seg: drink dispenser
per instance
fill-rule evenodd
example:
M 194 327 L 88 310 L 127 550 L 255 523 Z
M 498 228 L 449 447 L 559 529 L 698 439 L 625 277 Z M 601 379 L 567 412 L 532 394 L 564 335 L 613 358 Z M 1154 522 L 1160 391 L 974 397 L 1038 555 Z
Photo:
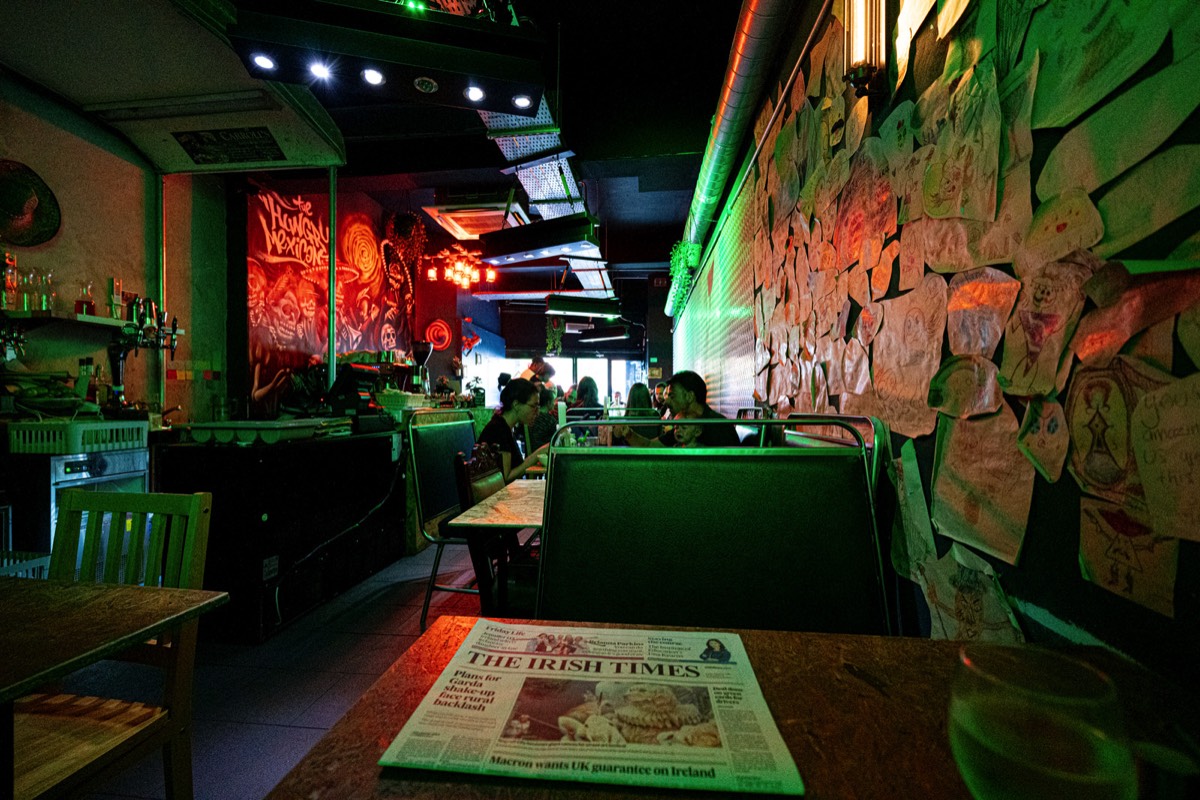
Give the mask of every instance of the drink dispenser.
M 431 343 L 424 341 L 414 341 L 413 346 L 413 359 L 414 363 L 412 377 L 412 387 L 414 391 L 422 391 L 427 392 L 429 388 L 428 371 L 426 364 L 433 350 Z

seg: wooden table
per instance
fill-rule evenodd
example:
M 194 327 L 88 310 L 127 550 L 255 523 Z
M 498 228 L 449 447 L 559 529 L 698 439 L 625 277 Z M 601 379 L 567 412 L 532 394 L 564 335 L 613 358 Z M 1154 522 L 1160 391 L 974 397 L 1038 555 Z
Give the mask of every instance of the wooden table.
M 457 516 L 448 523 L 454 534 L 466 538 L 479 590 L 481 615 L 504 613 L 507 608 L 507 558 L 516 548 L 516 533 L 524 528 L 541 528 L 545 494 L 547 482 L 543 480 L 516 480 Z M 493 558 L 500 562 L 502 569 L 498 571 L 493 570 Z
M 533 527 L 541 527 L 547 482 L 534 480 L 516 480 L 457 516 L 448 523 L 451 528 L 467 527 L 497 529 L 519 529 Z
M 951 680 L 960 643 L 919 639 L 745 630 L 739 631 L 768 705 L 804 779 L 808 798 L 969 798 L 950 754 L 946 722 Z M 348 800 L 375 798 L 568 798 L 713 798 L 721 793 L 566 783 L 378 767 L 377 761 L 439 675 L 476 619 L 443 616 L 401 657 L 268 796 L 277 800 L 337 798 Z M 1133 737 L 1155 740 L 1172 721 L 1187 720 L 1194 729 L 1194 700 L 1175 687 L 1149 678 L 1138 666 L 1096 648 L 1072 648 L 1072 653 L 1100 666 L 1112 675 L 1126 703 L 1127 720 Z
M 0 737 L 0 787 L 13 786 L 13 701 L 38 687 L 145 640 L 227 602 L 228 594 L 216 591 L 151 588 L 0 577 L 0 608 L 5 616 L 0 628 Z

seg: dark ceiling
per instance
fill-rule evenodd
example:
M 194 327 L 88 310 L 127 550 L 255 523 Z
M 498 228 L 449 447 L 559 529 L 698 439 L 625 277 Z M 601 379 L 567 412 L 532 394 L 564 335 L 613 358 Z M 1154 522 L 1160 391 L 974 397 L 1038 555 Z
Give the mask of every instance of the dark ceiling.
M 666 269 L 670 246 L 681 237 L 736 25 L 740 4 L 731 0 L 694 0 L 688 3 L 648 2 L 624 4 L 561 0 L 514 0 L 512 6 L 523 30 L 541 35 L 540 53 L 549 107 L 565 150 L 574 151 L 570 167 L 581 185 L 589 212 L 600 220 L 601 251 L 618 279 Z M 433 194 L 504 193 L 517 181 L 500 170 L 508 165 L 475 110 L 394 100 L 365 99 L 316 92 L 345 137 L 348 163 L 338 173 L 348 186 L 366 191 L 386 207 L 411 207 L 429 203 Z M 264 0 L 236 0 L 239 8 L 262 10 Z M 494 10 L 505 3 L 488 0 Z

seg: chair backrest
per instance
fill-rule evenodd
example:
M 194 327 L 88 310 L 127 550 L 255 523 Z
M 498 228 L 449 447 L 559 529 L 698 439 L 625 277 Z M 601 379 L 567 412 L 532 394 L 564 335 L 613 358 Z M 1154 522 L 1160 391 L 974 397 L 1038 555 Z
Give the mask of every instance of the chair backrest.
M 786 447 L 681 449 L 647 448 L 552 448 L 541 548 L 537 614 L 540 618 L 680 626 L 731 627 L 883 634 L 893 631 L 863 447 L 790 448 Z
M 437 536 L 440 521 L 460 511 L 454 468 L 454 456 L 460 452 L 470 452 L 475 444 L 474 420 L 470 411 L 455 411 L 418 412 L 410 419 L 408 435 L 418 516 L 422 531 L 428 537 Z
M 463 451 L 455 455 L 455 468 L 460 508 L 464 510 L 501 490 L 505 485 L 501 456 L 497 445 L 488 443 L 476 443 L 469 458 Z
M 93 492 L 75 489 L 62 492 L 50 562 L 49 577 L 53 579 L 197 589 L 202 587 L 212 502 L 211 492 L 188 494 Z

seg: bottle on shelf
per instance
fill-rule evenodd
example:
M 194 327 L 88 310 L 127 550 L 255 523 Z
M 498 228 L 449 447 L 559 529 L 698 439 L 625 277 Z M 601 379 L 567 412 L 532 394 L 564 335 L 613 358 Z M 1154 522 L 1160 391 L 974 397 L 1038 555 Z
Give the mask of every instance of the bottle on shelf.
M 5 268 L 4 277 L 4 286 L 3 293 L 0 297 L 0 301 L 6 310 L 18 310 L 18 293 L 20 282 L 20 278 L 17 266 L 17 258 L 15 254 L 4 252 L 4 259 Z

